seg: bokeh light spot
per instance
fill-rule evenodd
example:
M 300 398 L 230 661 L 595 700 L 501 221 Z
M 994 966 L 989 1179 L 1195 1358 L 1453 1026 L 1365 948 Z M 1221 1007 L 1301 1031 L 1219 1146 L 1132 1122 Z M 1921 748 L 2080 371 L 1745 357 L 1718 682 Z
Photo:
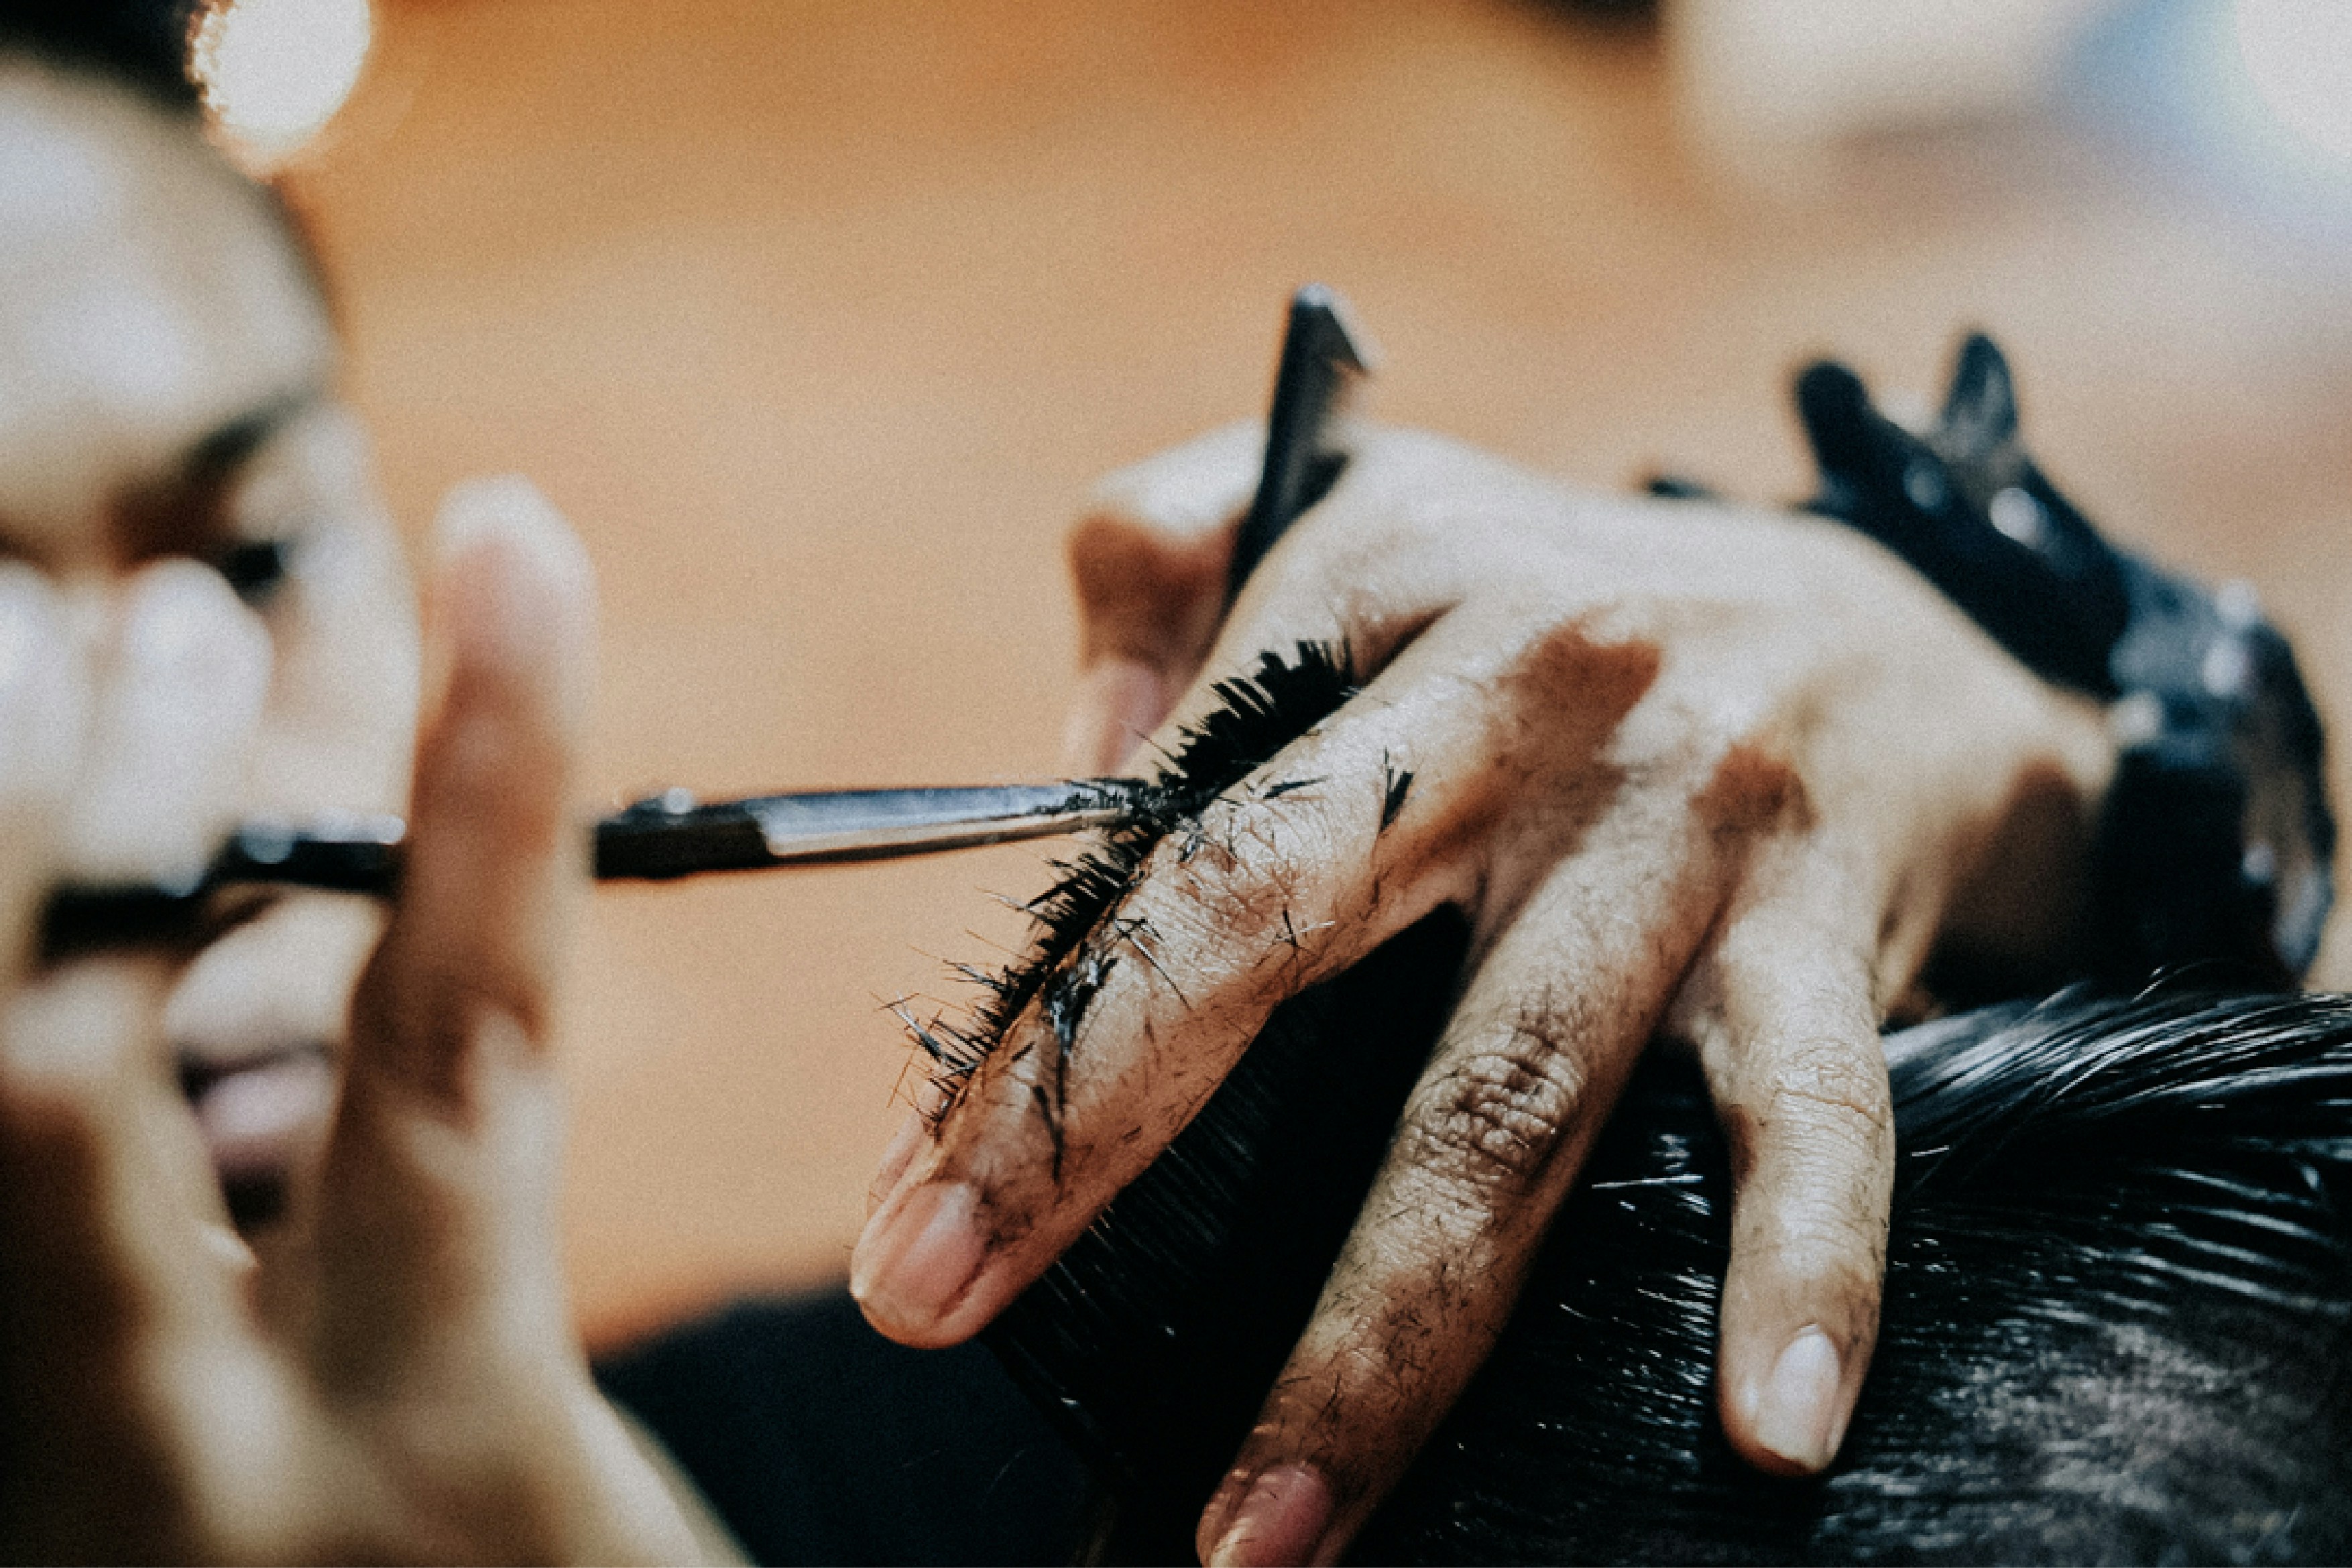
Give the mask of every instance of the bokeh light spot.
M 369 0 L 218 0 L 201 17 L 193 45 L 190 65 L 215 126 L 243 159 L 265 168 L 285 161 L 324 128 L 358 83 L 373 37 Z

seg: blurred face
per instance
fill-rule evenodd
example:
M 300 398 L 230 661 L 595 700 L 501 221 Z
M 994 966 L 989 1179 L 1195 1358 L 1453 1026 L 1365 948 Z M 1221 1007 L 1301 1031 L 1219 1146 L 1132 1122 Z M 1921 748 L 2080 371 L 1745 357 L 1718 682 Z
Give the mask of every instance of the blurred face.
M 67 598 L 76 634 L 100 661 L 126 587 L 159 559 L 193 558 L 220 570 L 268 632 L 275 653 L 268 707 L 242 789 L 249 814 L 399 810 L 404 797 L 417 681 L 413 604 L 356 422 L 329 396 L 333 342 L 321 301 L 274 205 L 214 153 L 194 125 L 110 83 L 0 49 L 0 551 L 48 575 Z M 251 889 L 222 898 L 165 1014 L 170 1045 L 239 1218 L 258 1222 L 276 1209 L 287 1171 L 315 1146 L 329 1108 L 349 994 L 381 919 L 366 900 Z

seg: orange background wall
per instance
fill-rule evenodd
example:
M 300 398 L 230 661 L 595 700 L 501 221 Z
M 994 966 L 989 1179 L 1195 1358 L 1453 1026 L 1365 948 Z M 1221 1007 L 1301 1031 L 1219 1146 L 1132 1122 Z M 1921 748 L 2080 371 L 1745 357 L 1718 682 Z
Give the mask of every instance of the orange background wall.
M 604 687 L 592 771 L 601 803 L 677 782 L 710 794 L 825 783 L 955 781 L 1051 769 L 1074 640 L 1057 544 L 1095 473 L 1261 406 L 1285 292 L 1309 277 L 1347 289 L 1387 353 L 1373 407 L 1601 486 L 1669 461 L 1749 496 L 1790 497 L 1807 484 L 1784 388 L 1801 355 L 1834 350 L 1886 387 L 1934 388 L 1959 329 L 1985 324 L 2011 348 L 2045 465 L 2116 529 L 2206 573 L 2250 576 L 2298 637 L 2340 734 L 2352 734 L 2352 559 L 2340 528 L 2352 490 L 2352 264 L 2224 216 L 2106 150 L 2018 133 L 1986 143 L 1871 149 L 1804 199 L 1720 190 L 1681 152 L 1655 47 L 1496 0 L 391 0 L 362 96 L 292 184 L 318 224 L 352 340 L 352 387 L 374 421 L 394 497 L 415 527 L 459 475 L 512 468 L 537 477 L 584 531 L 605 591 Z M 886 1000 L 943 990 L 942 958 L 982 956 L 1020 929 L 986 894 L 1040 886 L 1039 852 L 1013 848 L 921 863 L 599 894 L 568 1036 L 577 1103 L 568 1225 L 578 1304 L 600 1341 L 740 1289 L 814 1281 L 842 1271 L 906 1055 Z

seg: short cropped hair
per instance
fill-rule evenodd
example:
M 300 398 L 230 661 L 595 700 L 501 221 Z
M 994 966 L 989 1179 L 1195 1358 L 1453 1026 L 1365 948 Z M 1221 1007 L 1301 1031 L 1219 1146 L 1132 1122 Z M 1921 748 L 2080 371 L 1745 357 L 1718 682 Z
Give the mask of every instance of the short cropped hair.
M 1696 1066 L 1662 1050 L 1639 1073 L 1530 1274 L 1515 1315 L 1485 1368 L 1357 1545 L 1365 1560 L 1397 1562 L 2347 1561 L 2352 1554 L 2352 998 L 2167 995 L 2119 1001 L 2075 996 L 1968 1014 L 1889 1039 L 1901 1151 L 1880 1343 L 1839 1463 L 1820 1479 L 1774 1479 L 1739 1462 L 1716 1424 L 1713 1353 L 1731 1215 L 1728 1163 Z M 994 1347 L 1096 1468 L 1116 1509 L 1101 1551 L 1111 1561 L 1175 1560 L 1299 1330 L 1362 1196 L 1431 1034 L 1400 1048 L 1396 1018 L 1434 1030 L 1463 933 L 1443 919 L 1403 936 L 1352 976 L 1279 1014 L 1206 1112 L 992 1333 Z

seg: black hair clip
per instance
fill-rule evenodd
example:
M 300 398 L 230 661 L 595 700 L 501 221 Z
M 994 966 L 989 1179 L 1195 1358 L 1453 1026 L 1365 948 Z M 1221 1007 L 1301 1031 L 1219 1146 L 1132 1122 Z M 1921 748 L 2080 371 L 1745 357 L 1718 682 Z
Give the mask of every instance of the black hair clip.
M 1808 367 L 1796 383 L 1799 411 L 1821 469 L 1821 492 L 1807 508 L 1861 530 L 1902 557 L 2039 676 L 2108 703 L 2120 756 L 2095 841 L 2092 970 L 2105 982 L 2133 986 L 2159 972 L 2214 960 L 2242 966 L 2267 985 L 2293 987 L 2315 958 L 2332 901 L 2336 827 L 2326 799 L 2322 727 L 2284 637 L 2262 618 L 2251 588 L 2234 583 L 2214 591 L 2114 547 L 2045 477 L 2021 444 L 2013 384 L 2005 358 L 1979 333 L 1965 340 L 1940 418 L 1917 434 L 1880 413 L 1853 371 L 1831 361 Z

